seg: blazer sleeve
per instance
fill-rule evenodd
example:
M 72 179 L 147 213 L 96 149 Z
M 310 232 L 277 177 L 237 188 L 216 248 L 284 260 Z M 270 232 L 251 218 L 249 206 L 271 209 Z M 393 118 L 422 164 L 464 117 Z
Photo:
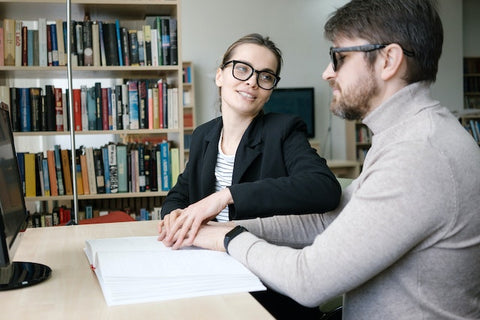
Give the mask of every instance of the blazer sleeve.
M 335 209 L 339 203 L 341 195 L 341 187 L 326 163 L 311 146 L 306 136 L 306 127 L 303 121 L 296 117 L 290 117 L 286 120 L 266 122 L 263 132 L 264 140 L 260 163 L 257 168 L 258 172 L 269 172 L 265 176 L 261 173 L 258 180 L 249 182 L 241 182 L 230 187 L 234 202 L 230 207 L 230 219 L 245 219 L 278 215 L 316 213 L 326 212 Z

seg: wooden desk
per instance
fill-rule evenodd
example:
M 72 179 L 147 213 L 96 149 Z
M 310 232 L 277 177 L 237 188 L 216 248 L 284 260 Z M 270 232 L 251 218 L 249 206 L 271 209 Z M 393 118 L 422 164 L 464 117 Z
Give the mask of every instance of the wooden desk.
M 14 260 L 36 262 L 48 265 L 52 270 L 52 276 L 44 282 L 27 288 L 0 292 L 0 311 L 2 319 L 82 319 L 130 319 L 274 319 L 249 293 L 244 293 L 201 297 L 158 302 L 107 307 L 103 295 L 95 274 L 90 270 L 88 261 L 83 250 L 86 239 L 113 237 L 156 235 L 157 221 L 144 221 L 142 222 L 128 222 L 29 229 L 24 234 Z

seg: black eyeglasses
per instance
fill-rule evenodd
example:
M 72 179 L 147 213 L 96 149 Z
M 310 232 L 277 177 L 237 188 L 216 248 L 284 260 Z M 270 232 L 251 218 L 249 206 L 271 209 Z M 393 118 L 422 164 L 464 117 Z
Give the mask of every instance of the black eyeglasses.
M 390 44 L 368 44 L 364 45 L 347 47 L 330 47 L 329 53 L 334 73 L 338 70 L 339 66 L 337 57 L 337 53 L 346 52 L 369 52 L 377 50 L 382 49 Z M 406 50 L 402 48 L 403 52 L 406 56 L 412 57 L 414 56 L 414 52 Z
M 261 88 L 267 90 L 272 90 L 276 86 L 280 79 L 277 75 L 270 71 L 265 70 L 261 71 L 256 70 L 248 63 L 236 60 L 232 60 L 227 62 L 222 65 L 221 69 L 224 69 L 228 64 L 232 63 L 232 76 L 236 79 L 241 81 L 245 81 L 251 78 L 254 73 L 257 73 L 257 85 Z

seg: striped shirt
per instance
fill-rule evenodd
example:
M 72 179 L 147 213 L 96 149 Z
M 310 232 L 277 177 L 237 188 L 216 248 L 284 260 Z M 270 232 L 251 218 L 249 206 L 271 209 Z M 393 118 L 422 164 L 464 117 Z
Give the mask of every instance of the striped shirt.
M 223 135 L 223 131 L 219 140 L 218 148 L 217 161 L 215 169 L 216 185 L 216 191 L 219 191 L 227 187 L 231 186 L 234 165 L 235 155 L 225 155 L 222 150 L 221 145 Z M 229 221 L 229 209 L 227 205 L 216 217 L 217 221 L 222 222 Z

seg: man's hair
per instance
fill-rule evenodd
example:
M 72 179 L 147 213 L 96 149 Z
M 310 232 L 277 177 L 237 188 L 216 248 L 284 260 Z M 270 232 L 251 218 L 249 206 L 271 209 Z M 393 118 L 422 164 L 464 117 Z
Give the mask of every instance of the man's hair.
M 406 57 L 407 63 L 407 69 L 404 79 L 408 84 L 420 81 L 435 82 L 438 69 L 438 62 L 441 55 L 443 42 L 443 27 L 437 11 L 437 5 L 435 0 L 353 0 L 335 11 L 325 24 L 324 31 L 325 37 L 332 42 L 339 38 L 352 39 L 359 38 L 367 40 L 370 44 L 384 44 L 397 43 L 405 50 L 413 52 L 413 57 Z M 374 51 L 369 53 L 372 64 L 378 51 Z

